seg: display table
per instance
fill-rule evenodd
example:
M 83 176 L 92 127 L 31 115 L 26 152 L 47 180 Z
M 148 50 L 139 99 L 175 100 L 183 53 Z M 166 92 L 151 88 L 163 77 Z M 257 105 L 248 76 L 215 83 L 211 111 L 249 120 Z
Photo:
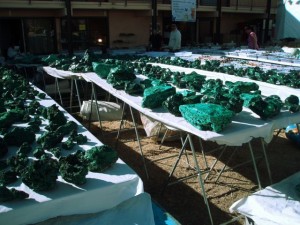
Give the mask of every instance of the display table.
M 86 73 L 82 74 L 83 78 L 91 81 L 108 92 L 147 116 L 174 128 L 193 134 L 207 141 L 213 141 L 221 145 L 223 144 L 231 146 L 240 146 L 243 144 L 248 142 L 254 138 L 262 137 L 267 143 L 270 142 L 273 136 L 273 130 L 281 128 L 293 123 L 299 122 L 299 113 L 292 114 L 287 111 L 283 111 L 277 116 L 271 120 L 262 120 L 250 110 L 245 107 L 242 112 L 236 115 L 233 119 L 232 123 L 223 131 L 219 133 L 208 131 L 203 131 L 196 128 L 190 124 L 182 117 L 177 117 L 169 113 L 163 108 L 152 109 L 143 108 L 141 105 L 142 101 L 142 97 L 132 96 L 128 94 L 124 91 L 115 89 L 103 79 L 99 77 L 96 73 Z M 144 79 L 145 77 L 141 75 L 137 75 L 138 79 Z
M 250 218 L 254 221 L 256 225 L 293 225 L 300 224 L 300 187 L 297 192 L 295 186 L 300 184 L 300 172 L 299 172 L 291 176 L 278 183 L 272 185 L 247 197 L 241 199 L 233 204 L 230 208 L 230 212 L 236 212 Z
M 126 200 L 143 192 L 143 182 L 135 172 L 121 160 L 119 159 L 114 165 L 103 173 L 98 173 L 88 172 L 86 184 L 78 187 L 65 181 L 59 176 L 57 181 L 57 185 L 53 191 L 39 193 L 35 192 L 19 181 L 8 186 L 24 191 L 29 194 L 29 198 L 20 201 L 16 201 L 1 203 L 0 208 L 0 224 L 11 224 L 11 225 L 36 223 L 53 217 L 77 214 L 95 213 L 112 208 Z M 102 144 L 97 138 L 88 131 L 69 114 L 60 107 L 69 121 L 72 120 L 79 124 L 78 132 L 88 137 L 88 144 L 73 147 L 76 150 L 80 149 L 87 150 L 94 146 L 101 146 Z M 50 106 L 55 103 L 48 95 L 45 100 L 40 101 L 41 105 L 46 106 Z M 45 130 L 47 123 L 44 119 L 41 130 Z M 14 152 L 17 148 L 10 148 L 10 152 Z M 63 151 L 66 154 L 71 152 Z M 67 141 L 65 137 L 63 141 Z M 40 132 L 37 137 L 42 133 Z
M 258 182 L 260 187 L 261 187 L 255 161 L 250 141 L 255 138 L 259 138 L 268 143 L 272 140 L 274 130 L 288 126 L 290 124 L 299 122 L 300 118 L 298 113 L 293 114 L 286 110 L 282 110 L 280 114 L 273 118 L 268 120 L 262 120 L 248 108 L 243 108 L 242 112 L 234 116 L 232 123 L 227 126 L 222 132 L 218 133 L 211 131 L 203 131 L 196 128 L 187 122 L 184 118 L 175 116 L 171 114 L 166 110 L 161 107 L 152 110 L 147 108 L 142 108 L 142 97 L 138 96 L 132 96 L 121 90 L 117 90 L 104 79 L 100 78 L 96 73 L 91 72 L 89 73 L 82 73 L 80 76 L 84 79 L 93 83 L 124 102 L 129 107 L 132 115 L 131 107 L 143 114 L 168 126 L 178 129 L 187 133 L 187 137 L 184 143 L 178 158 L 179 161 L 188 139 L 190 143 L 196 168 L 196 174 L 202 174 L 196 158 L 196 152 L 192 144 L 192 140 L 191 135 L 195 135 L 203 140 L 215 142 L 220 145 L 231 146 L 241 146 L 244 144 L 248 143 Z M 274 91 L 279 89 L 279 90 L 286 95 L 290 95 L 290 91 L 299 93 L 299 90 L 286 89 L 286 87 L 278 88 L 278 86 L 260 82 L 259 85 L 264 95 L 278 94 Z M 196 70 L 200 74 L 207 76 L 207 79 L 211 78 L 215 79 L 218 78 L 224 81 L 230 80 L 231 81 L 243 80 L 251 81 L 247 79 L 214 72 Z M 199 182 L 203 195 L 204 201 L 207 206 L 212 225 L 213 223 L 208 204 L 203 183 L 202 176 L 198 176 Z M 187 73 L 193 72 L 196 69 L 191 69 L 160 64 L 160 66 L 164 66 L 173 70 L 181 71 Z M 146 77 L 142 75 L 137 75 L 137 80 L 145 79 Z M 175 163 L 173 170 L 170 175 L 171 176 L 176 167 L 177 163 Z M 136 130 L 137 140 L 139 140 L 138 135 Z M 269 175 L 270 176 L 269 168 L 267 164 Z M 264 155 L 266 156 L 263 146 Z
M 289 54 L 283 53 L 284 52 L 271 53 L 267 53 L 266 51 L 246 50 L 239 50 L 237 51 L 228 52 L 225 54 L 227 58 L 228 57 L 237 59 L 241 59 L 258 61 L 268 63 L 272 63 L 281 65 L 286 66 L 290 66 L 295 67 L 298 69 L 300 66 L 300 59 L 297 59 Z

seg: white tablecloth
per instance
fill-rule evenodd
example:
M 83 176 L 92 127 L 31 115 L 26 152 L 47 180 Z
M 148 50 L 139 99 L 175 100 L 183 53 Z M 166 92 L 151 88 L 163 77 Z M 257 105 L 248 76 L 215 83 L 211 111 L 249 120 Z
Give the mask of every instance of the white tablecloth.
M 80 215 L 67 216 L 54 218 L 37 224 L 35 225 L 98 225 L 153 225 L 155 224 L 153 215 L 152 205 L 151 199 L 150 195 L 146 193 L 142 193 L 129 199 L 110 209 L 99 213 Z
M 119 159 L 114 165 L 103 173 L 98 173 L 88 172 L 86 184 L 78 187 L 66 182 L 59 176 L 57 181 L 57 185 L 53 191 L 43 192 L 38 193 L 31 190 L 23 183 L 19 181 L 8 186 L 13 187 L 19 190 L 23 190 L 29 194 L 29 198 L 24 200 L 0 203 L 0 224 L 8 224 L 12 225 L 36 223 L 53 217 L 67 215 L 93 213 L 98 212 L 112 208 L 126 200 L 143 192 L 143 182 L 135 172 L 121 160 Z M 88 131 L 71 116 L 60 107 L 69 120 L 73 120 L 77 122 L 79 126 L 78 133 L 88 136 L 88 143 L 84 145 L 75 146 L 74 150 L 82 149 L 87 150 L 94 146 L 101 146 L 102 144 L 97 138 Z M 43 106 L 49 106 L 56 103 L 51 98 L 47 96 L 48 97 L 40 102 Z M 13 152 L 17 149 L 10 148 L 10 151 Z M 42 128 L 47 124 L 44 120 Z M 35 136 L 38 137 L 40 133 Z
M 142 101 L 142 97 L 138 97 L 129 95 L 123 91 L 117 90 L 107 83 L 105 79 L 100 78 L 96 73 L 91 72 L 89 73 L 81 73 L 79 76 L 88 81 L 92 81 L 97 85 L 128 104 L 140 112 L 154 119 L 172 127 L 188 132 L 197 136 L 204 140 L 213 141 L 221 145 L 224 144 L 230 146 L 239 146 L 250 141 L 254 138 L 263 138 L 268 143 L 273 139 L 273 131 L 277 129 L 283 128 L 289 125 L 300 121 L 300 113 L 294 113 L 294 114 L 284 110 L 279 115 L 272 119 L 266 120 L 262 120 L 248 108 L 244 108 L 242 112 L 236 115 L 233 119 L 232 123 L 225 128 L 223 132 L 218 133 L 210 131 L 201 131 L 190 124 L 182 117 L 177 117 L 169 113 L 164 108 L 159 108 L 151 110 L 141 106 Z M 238 81 L 253 82 L 253 80 L 220 73 L 180 67 L 161 64 L 153 64 L 169 68 L 174 71 L 181 71 L 187 73 L 194 71 L 200 74 L 207 76 L 207 79 L 214 79 L 218 78 L 224 81 Z M 279 95 L 283 100 L 291 94 L 294 94 L 300 97 L 300 90 L 256 81 L 262 91 L 262 95 L 267 96 L 275 94 Z M 60 73 L 60 70 L 53 69 L 57 74 L 65 74 L 66 70 Z M 138 74 L 137 79 L 143 79 L 146 77 Z
M 237 212 L 250 218 L 253 219 L 256 225 L 295 225 L 300 224 L 300 191 L 297 192 L 295 188 L 296 185 L 300 185 L 300 171 L 280 182 L 270 186 L 247 197 L 241 199 L 233 204 L 230 208 L 230 212 Z
M 266 142 L 270 142 L 273 136 L 273 131 L 276 129 L 285 127 L 290 124 L 299 122 L 300 118 L 300 113 L 291 114 L 289 111 L 284 111 L 271 120 L 262 120 L 250 110 L 244 107 L 243 111 L 234 117 L 232 123 L 225 128 L 225 130 L 220 133 L 209 131 L 201 131 L 190 124 L 182 117 L 177 117 L 169 113 L 164 108 L 150 109 L 144 108 L 141 106 L 142 98 L 129 95 L 123 91 L 119 91 L 115 89 L 103 79 L 101 79 L 96 73 L 87 73 L 82 75 L 84 79 L 88 79 L 110 93 L 128 104 L 142 113 L 152 118 L 172 127 L 188 132 L 200 137 L 204 140 L 214 141 L 220 144 L 225 144 L 231 146 L 239 146 L 250 141 L 254 138 L 262 137 Z

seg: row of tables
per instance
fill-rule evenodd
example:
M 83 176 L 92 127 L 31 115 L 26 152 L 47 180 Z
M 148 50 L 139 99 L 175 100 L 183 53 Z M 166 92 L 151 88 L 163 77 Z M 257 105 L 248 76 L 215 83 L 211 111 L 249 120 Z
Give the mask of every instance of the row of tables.
M 139 176 L 125 163 L 120 159 L 110 168 L 102 173 L 89 172 L 86 177 L 88 182 L 80 187 L 65 181 L 59 176 L 57 180 L 57 184 L 54 190 L 46 192 L 36 192 L 29 188 L 23 183 L 19 181 L 7 186 L 9 187 L 24 191 L 29 194 L 28 198 L 20 201 L 0 202 L 0 224 L 9 224 L 13 225 L 28 224 L 33 224 L 37 223 L 41 225 L 54 224 L 78 224 L 82 225 L 87 224 L 96 224 L 101 221 L 111 224 L 124 224 L 141 224 L 154 225 L 154 218 L 150 195 L 144 192 L 143 182 Z M 64 113 L 68 121 L 75 121 L 78 125 L 78 133 L 87 136 L 88 141 L 85 145 L 75 146 L 76 150 L 89 150 L 91 147 L 104 145 L 71 115 L 58 105 L 60 110 Z M 47 107 L 57 103 L 47 95 L 45 99 L 39 101 L 41 105 Z M 41 132 L 35 135 L 37 139 L 40 136 L 48 123 L 45 119 L 41 126 Z M 9 147 L 9 152 L 14 153 L 17 149 L 17 147 Z M 62 141 L 67 141 L 65 137 Z M 22 124 L 17 125 L 22 127 Z M 41 93 L 41 90 L 37 88 Z
M 244 108 L 241 113 L 234 117 L 233 121 L 223 132 L 219 133 L 208 131 L 201 131 L 195 128 L 184 120 L 184 118 L 176 117 L 162 109 L 158 109 L 152 110 L 141 107 L 142 98 L 131 96 L 122 91 L 115 89 L 103 79 L 94 73 L 74 73 L 56 70 L 56 69 L 48 67 L 44 67 L 44 70 L 50 75 L 64 79 L 76 79 L 80 78 L 98 86 L 117 98 L 123 101 L 131 110 L 134 109 L 141 113 L 166 125 L 177 129 L 183 131 L 187 134 L 181 153 L 188 141 L 192 142 L 191 136 L 194 135 L 205 141 L 212 141 L 224 146 L 240 146 L 248 143 L 252 158 L 253 165 L 255 169 L 260 189 L 259 172 L 256 166 L 255 158 L 252 153 L 251 141 L 255 138 L 260 138 L 262 141 L 262 148 L 268 167 L 268 161 L 264 147 L 264 143 L 268 143 L 272 140 L 274 130 L 283 128 L 291 124 L 299 122 L 299 114 L 295 113 L 293 114 L 287 111 L 284 111 L 271 120 L 264 121 L 248 109 Z M 299 96 L 299 90 L 286 87 L 278 86 L 261 82 L 257 82 L 259 85 L 263 95 L 266 96 L 273 94 L 279 95 L 283 100 L 291 94 Z M 160 64 L 159 66 L 165 66 L 175 71 L 180 71 L 188 73 L 193 71 L 205 75 L 209 78 L 218 78 L 224 81 L 252 81 L 246 78 L 237 77 L 225 74 L 178 67 Z M 198 176 L 198 180 L 203 192 L 203 195 L 212 224 L 213 224 L 213 221 L 208 202 L 205 194 L 204 183 L 201 176 Z M 193 157 L 195 161 L 196 169 L 197 174 L 201 174 L 201 168 L 197 161 L 195 149 L 192 147 Z M 144 75 L 138 75 L 138 79 L 144 79 Z M 180 160 L 181 155 L 180 153 L 177 160 Z M 271 171 L 269 170 L 269 175 L 271 179 Z M 176 166 L 174 165 L 174 170 Z

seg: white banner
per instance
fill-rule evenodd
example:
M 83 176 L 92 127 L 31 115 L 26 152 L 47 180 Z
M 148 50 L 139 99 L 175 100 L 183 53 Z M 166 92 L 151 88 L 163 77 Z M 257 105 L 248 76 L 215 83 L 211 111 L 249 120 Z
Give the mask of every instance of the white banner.
M 172 0 L 172 20 L 175 21 L 191 22 L 195 22 L 196 20 L 196 0 Z

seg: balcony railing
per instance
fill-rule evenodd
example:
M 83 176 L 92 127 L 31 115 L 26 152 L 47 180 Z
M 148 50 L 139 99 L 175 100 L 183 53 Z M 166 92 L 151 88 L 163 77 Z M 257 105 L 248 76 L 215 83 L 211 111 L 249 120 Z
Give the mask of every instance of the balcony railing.
M 263 13 L 266 10 L 267 0 L 221 0 L 223 12 L 249 12 L 254 11 Z M 142 9 L 144 4 L 146 10 L 152 2 L 152 0 L 71 0 L 76 8 L 84 8 L 93 7 L 93 3 L 101 4 L 102 2 L 108 9 L 111 4 L 117 5 L 121 8 L 122 6 L 127 7 L 137 5 L 136 9 Z M 57 7 L 65 4 L 62 3 L 66 0 L 0 0 L 0 7 L 4 8 L 5 6 L 10 7 L 15 5 L 15 8 L 19 8 L 33 6 L 42 7 L 43 4 L 50 5 L 54 8 L 57 3 Z M 213 10 L 217 7 L 217 0 L 196 0 L 197 5 L 198 7 L 197 11 L 205 11 L 206 9 Z M 171 0 L 157 0 L 157 4 L 159 5 L 158 10 L 170 10 Z M 271 0 L 271 8 L 275 13 L 277 6 L 278 0 Z

